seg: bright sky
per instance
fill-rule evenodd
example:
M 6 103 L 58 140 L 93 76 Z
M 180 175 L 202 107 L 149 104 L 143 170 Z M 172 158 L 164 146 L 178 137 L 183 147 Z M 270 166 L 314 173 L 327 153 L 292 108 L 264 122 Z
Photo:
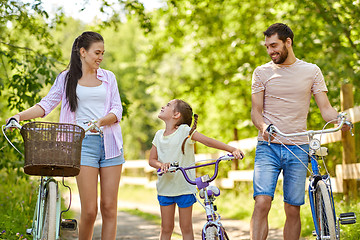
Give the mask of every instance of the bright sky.
M 64 11 L 67 16 L 71 16 L 76 19 L 79 19 L 87 23 L 91 22 L 95 16 L 103 20 L 104 16 L 101 16 L 99 9 L 101 5 L 99 0 L 89 0 L 89 4 L 85 6 L 85 11 L 79 12 L 81 8 L 82 10 L 84 0 L 61 0 L 63 1 L 55 0 L 44 0 L 43 5 L 44 9 L 50 14 L 54 12 L 58 7 L 63 7 Z M 161 7 L 163 5 L 162 0 L 139 0 L 144 4 L 145 8 L 150 10 L 152 9 Z M 107 2 L 112 2 L 111 0 Z

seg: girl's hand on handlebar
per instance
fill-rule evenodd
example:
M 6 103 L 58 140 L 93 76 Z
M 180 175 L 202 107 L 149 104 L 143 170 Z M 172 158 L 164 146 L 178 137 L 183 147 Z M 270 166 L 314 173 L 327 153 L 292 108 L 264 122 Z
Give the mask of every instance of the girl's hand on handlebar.
M 234 149 L 236 150 L 232 151 L 232 155 L 237 159 L 243 159 L 245 155 L 244 154 L 240 149 Z
M 166 173 L 168 170 L 170 166 L 170 163 L 162 163 L 160 168 L 161 170 L 160 171 L 164 173 Z

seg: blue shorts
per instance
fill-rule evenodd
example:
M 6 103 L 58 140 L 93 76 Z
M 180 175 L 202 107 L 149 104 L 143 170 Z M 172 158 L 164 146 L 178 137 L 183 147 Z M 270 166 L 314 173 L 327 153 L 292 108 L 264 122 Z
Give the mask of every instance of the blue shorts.
M 109 159 L 105 159 L 104 138 L 99 135 L 85 135 L 85 139 L 84 137 L 82 144 L 81 159 L 81 165 L 85 166 L 89 166 L 93 167 L 98 168 L 113 166 L 120 165 L 124 163 L 125 161 L 123 154 L 123 150 L 121 150 L 121 155 L 114 158 Z
M 162 196 L 158 195 L 158 200 L 160 205 L 163 206 L 167 206 L 171 205 L 175 203 L 177 204 L 179 208 L 186 208 L 191 206 L 197 201 L 195 196 L 193 195 L 195 194 L 185 194 L 187 195 L 173 196 Z
M 267 195 L 274 198 L 274 194 L 280 172 L 283 171 L 283 186 L 284 202 L 292 205 L 299 206 L 304 204 L 305 190 L 305 184 L 307 173 L 308 160 L 309 158 L 307 153 L 309 149 L 308 144 L 300 145 L 301 149 L 295 145 L 286 145 L 300 159 L 297 159 L 294 155 L 281 144 L 272 143 L 269 147 L 267 141 L 259 141 L 256 150 L 253 181 L 254 197 L 258 195 Z M 302 163 L 298 160 L 301 159 Z M 305 153 L 302 149 L 306 151 Z

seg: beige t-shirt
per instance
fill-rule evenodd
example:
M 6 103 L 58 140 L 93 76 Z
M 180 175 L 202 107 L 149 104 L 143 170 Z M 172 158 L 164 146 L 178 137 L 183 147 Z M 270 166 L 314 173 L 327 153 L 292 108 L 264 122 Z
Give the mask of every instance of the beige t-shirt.
M 252 83 L 252 94 L 264 91 L 264 96 L 263 117 L 266 124 L 273 124 L 277 127 L 284 133 L 292 133 L 305 131 L 307 127 L 306 123 L 308 114 L 311 96 L 321 92 L 327 92 L 327 88 L 320 68 L 316 65 L 298 59 L 292 65 L 284 66 L 273 63 L 272 61 L 256 68 L 253 74 Z M 301 137 L 292 137 L 290 142 L 284 138 L 280 139 L 286 144 L 303 144 L 308 143 L 307 136 Z M 262 141 L 263 139 L 259 131 L 258 140 Z M 279 142 L 275 140 L 271 142 Z
M 164 136 L 164 129 L 157 131 L 153 140 L 153 144 L 157 150 L 158 160 L 163 163 L 172 163 L 175 161 L 179 162 L 179 167 L 188 167 L 194 164 L 195 160 L 194 149 L 194 143 L 191 139 L 187 139 L 185 146 L 185 154 L 182 153 L 181 147 L 184 140 L 189 134 L 191 128 L 185 124 L 181 124 L 175 132 L 169 135 Z M 185 179 L 181 171 L 177 171 L 174 173 L 167 173 L 162 175 L 158 177 L 157 185 L 157 189 L 158 195 L 165 196 L 177 196 L 187 194 L 191 194 L 196 193 L 196 189 L 195 185 L 189 184 Z M 195 169 L 187 171 L 187 173 L 191 180 L 195 180 Z

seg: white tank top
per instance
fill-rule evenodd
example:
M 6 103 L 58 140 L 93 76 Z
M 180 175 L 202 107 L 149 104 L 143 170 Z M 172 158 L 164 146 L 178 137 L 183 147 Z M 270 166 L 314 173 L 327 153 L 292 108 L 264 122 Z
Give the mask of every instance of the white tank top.
M 78 107 L 76 111 L 76 120 L 77 124 L 85 129 L 89 126 L 83 123 L 92 120 L 96 120 L 104 116 L 106 94 L 106 90 L 104 84 L 94 87 L 87 87 L 77 84 L 76 92 L 78 99 Z

